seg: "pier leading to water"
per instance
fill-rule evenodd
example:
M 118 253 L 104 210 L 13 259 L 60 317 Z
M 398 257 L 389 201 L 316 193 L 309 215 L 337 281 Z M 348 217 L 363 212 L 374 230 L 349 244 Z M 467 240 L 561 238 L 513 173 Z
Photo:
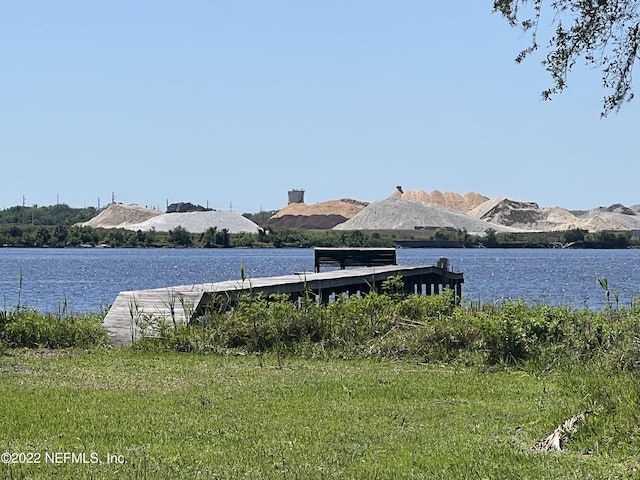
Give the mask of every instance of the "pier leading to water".
M 268 296 L 275 293 L 289 295 L 293 300 L 311 294 L 321 302 L 328 302 L 331 296 L 340 295 L 365 294 L 371 291 L 382 291 L 382 284 L 390 277 L 401 275 L 406 293 L 421 295 L 439 294 L 444 288 L 453 289 L 456 298 L 460 300 L 462 293 L 463 273 L 450 271 L 448 260 L 441 258 L 435 266 L 411 266 L 385 265 L 343 269 L 319 273 L 307 272 L 284 276 L 253 278 L 212 283 L 176 286 L 154 289 L 121 292 L 105 316 L 104 325 L 112 343 L 116 345 L 130 344 L 143 335 L 140 326 L 150 322 L 164 322 L 169 325 L 188 322 L 206 313 L 206 309 L 219 297 L 231 302 L 243 294 Z

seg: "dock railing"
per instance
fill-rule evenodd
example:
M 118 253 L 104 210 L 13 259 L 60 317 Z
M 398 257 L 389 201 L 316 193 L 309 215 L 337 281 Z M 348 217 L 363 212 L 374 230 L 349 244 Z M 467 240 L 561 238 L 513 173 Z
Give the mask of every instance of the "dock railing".
M 334 248 L 316 247 L 314 250 L 314 263 L 316 273 L 319 273 L 321 266 L 339 267 L 341 269 L 348 267 L 371 267 L 380 266 L 397 265 L 396 248 Z

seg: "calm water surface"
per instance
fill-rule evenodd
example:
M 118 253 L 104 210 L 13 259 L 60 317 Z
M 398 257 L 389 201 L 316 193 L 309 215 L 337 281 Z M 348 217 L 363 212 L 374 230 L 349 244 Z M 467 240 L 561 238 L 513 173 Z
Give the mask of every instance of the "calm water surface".
M 0 248 L 0 308 L 11 309 L 19 302 L 42 311 L 59 312 L 63 305 L 75 312 L 96 311 L 113 303 L 117 295 L 121 291 L 220 281 L 240 278 L 240 266 L 243 260 L 249 277 L 288 275 L 294 272 L 313 272 L 313 249 L 28 249 Z M 541 302 L 559 305 L 582 306 L 598 309 L 603 306 L 606 295 L 596 279 L 606 276 L 611 291 L 616 292 L 623 306 L 640 296 L 640 250 L 487 249 L 399 249 L 398 263 L 410 265 L 433 265 L 441 255 L 449 258 L 453 269 L 464 273 L 463 295 L 466 301 L 495 302 L 511 299 L 523 299 L 530 303 Z

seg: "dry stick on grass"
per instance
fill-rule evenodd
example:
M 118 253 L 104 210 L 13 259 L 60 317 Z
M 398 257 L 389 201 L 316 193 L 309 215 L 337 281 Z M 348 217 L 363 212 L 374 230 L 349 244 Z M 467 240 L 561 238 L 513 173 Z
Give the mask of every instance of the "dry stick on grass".
M 555 429 L 554 432 L 545 438 L 537 442 L 532 448 L 533 451 L 547 452 L 552 451 L 561 451 L 563 443 L 573 435 L 577 431 L 579 424 L 583 422 L 588 414 L 594 413 L 592 410 L 587 410 L 568 419 Z
M 426 322 L 411 319 L 400 315 L 396 313 L 394 313 L 392 318 L 391 323 L 394 327 L 398 326 L 415 327 L 424 327 L 426 324 Z

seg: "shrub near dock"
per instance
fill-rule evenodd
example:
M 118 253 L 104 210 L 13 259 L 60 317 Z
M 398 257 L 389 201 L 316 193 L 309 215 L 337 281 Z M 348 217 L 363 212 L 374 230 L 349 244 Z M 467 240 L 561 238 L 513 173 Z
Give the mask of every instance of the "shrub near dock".
M 90 348 L 108 344 L 108 339 L 102 324 L 103 313 L 78 315 L 64 314 L 40 313 L 34 309 L 23 307 L 18 307 L 11 311 L 0 311 L 0 349 L 15 348 L 42 348 L 53 349 L 76 348 Z
M 426 362 L 458 362 L 477 365 L 518 364 L 525 362 L 552 364 L 563 359 L 586 358 L 597 356 L 617 356 L 625 366 L 633 369 L 640 360 L 640 351 L 637 347 L 636 334 L 640 320 L 640 310 L 634 307 L 595 311 L 564 306 L 529 305 L 522 301 L 511 301 L 500 304 L 473 305 L 455 304 L 451 290 L 445 290 L 441 295 L 421 296 L 374 292 L 362 297 L 337 298 L 335 302 L 325 305 L 318 304 L 312 299 L 306 299 L 299 307 L 284 296 L 258 297 L 243 296 L 232 310 L 211 309 L 196 322 L 163 330 L 164 336 L 143 338 L 135 348 L 150 349 L 157 348 L 196 352 L 222 352 L 230 350 L 252 353 L 280 352 L 315 356 L 416 358 Z

